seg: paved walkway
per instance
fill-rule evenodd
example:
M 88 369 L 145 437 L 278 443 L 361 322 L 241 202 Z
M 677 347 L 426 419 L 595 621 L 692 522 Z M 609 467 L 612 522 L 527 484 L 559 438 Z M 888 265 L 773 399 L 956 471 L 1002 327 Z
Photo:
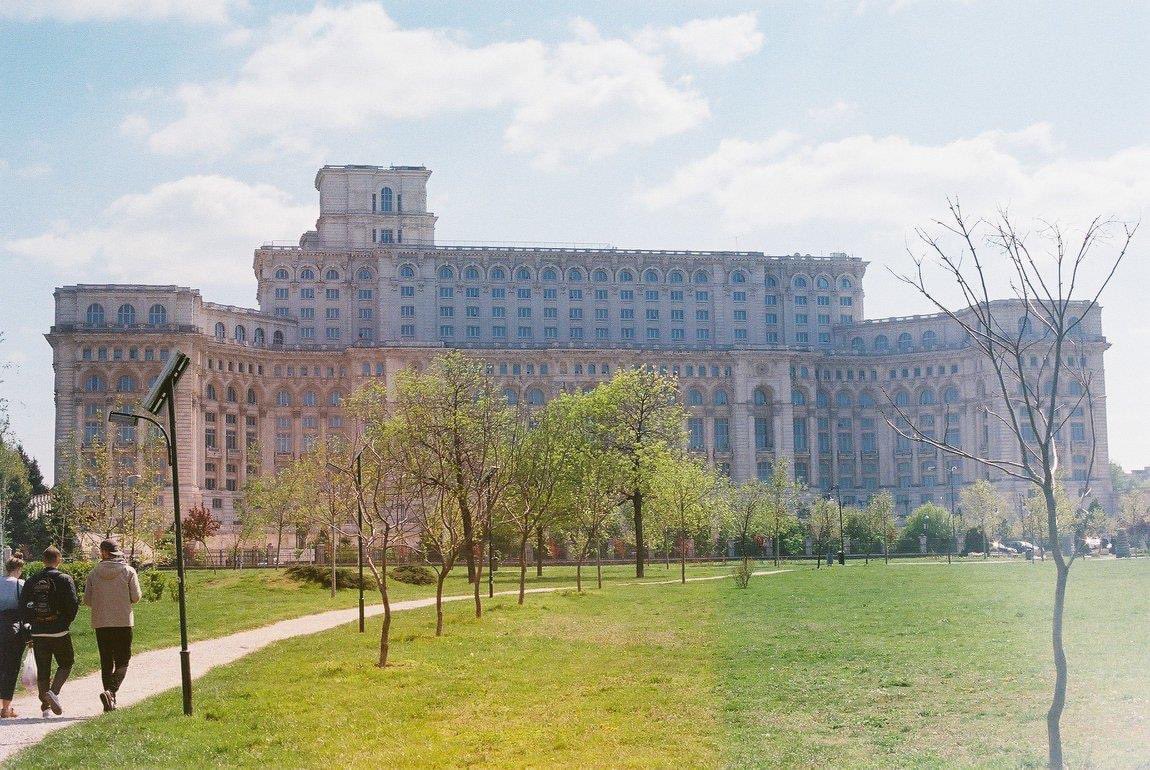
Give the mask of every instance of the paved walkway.
M 37 743 L 50 733 L 104 713 L 98 698 L 101 688 L 100 675 L 97 671 L 67 682 L 61 697 L 65 714 L 44 719 L 40 717 L 39 698 L 33 694 L 16 698 L 14 705 L 21 718 L 0 721 L 0 762 L 24 748 Z M 263 627 L 190 644 L 191 672 L 194 680 L 216 667 L 228 664 L 275 642 L 294 637 L 312 634 L 355 622 L 358 617 L 358 607 L 325 612 L 282 621 Z M 119 707 L 128 707 L 159 693 L 180 687 L 178 646 L 135 654 L 127 678 L 117 697 Z M 396 612 L 434 606 L 435 598 L 429 598 L 392 602 L 392 611 Z M 573 585 L 525 589 L 529 594 L 571 590 Z M 473 594 L 444 596 L 444 603 L 473 600 Z M 364 609 L 367 616 L 383 614 L 382 604 L 371 604 Z M 630 581 L 613 585 L 629 585 L 679 583 L 675 581 Z M 689 578 L 688 582 L 729 578 L 728 575 Z M 516 590 L 496 592 L 496 596 L 518 595 Z M 786 569 L 753 573 L 757 575 L 775 574 Z

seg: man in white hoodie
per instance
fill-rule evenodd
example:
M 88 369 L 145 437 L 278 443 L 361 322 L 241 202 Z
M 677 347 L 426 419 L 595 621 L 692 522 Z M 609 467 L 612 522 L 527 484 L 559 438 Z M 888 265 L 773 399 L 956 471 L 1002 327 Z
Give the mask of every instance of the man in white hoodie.
M 91 624 L 95 631 L 100 659 L 103 691 L 99 696 L 105 712 L 116 709 L 116 694 L 125 677 L 130 659 L 134 621 L 132 605 L 141 599 L 141 591 L 137 573 L 127 562 L 114 540 L 104 540 L 100 545 L 101 561 L 89 573 L 84 592 L 84 604 L 91 608 Z

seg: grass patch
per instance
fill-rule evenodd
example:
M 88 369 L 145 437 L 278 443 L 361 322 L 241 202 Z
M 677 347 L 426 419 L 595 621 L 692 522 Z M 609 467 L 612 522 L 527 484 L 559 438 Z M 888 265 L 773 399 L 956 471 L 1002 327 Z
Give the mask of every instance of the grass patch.
M 376 634 L 357 635 L 348 627 L 277 644 L 205 676 L 196 686 L 197 714 L 182 718 L 178 691 L 49 736 L 42 744 L 13 758 L 14 767 L 315 766 L 332 762 L 381 766 L 677 766 L 787 767 L 832 764 L 845 767 L 1032 766 L 1042 764 L 1051 670 L 1047 625 L 1052 579 L 1049 565 L 885 567 L 882 563 L 754 577 L 748 590 L 738 590 L 731 579 L 651 587 L 616 578 L 606 590 L 532 596 L 523 608 L 506 596 L 480 622 L 471 617 L 466 601 L 447 606 L 447 637 L 434 638 L 432 613 L 425 609 L 396 615 L 392 653 L 396 666 L 373 668 Z M 1072 679 L 1063 730 L 1070 766 L 1136 767 L 1145 763 L 1150 707 L 1150 560 L 1085 562 L 1075 565 L 1068 602 L 1067 637 Z

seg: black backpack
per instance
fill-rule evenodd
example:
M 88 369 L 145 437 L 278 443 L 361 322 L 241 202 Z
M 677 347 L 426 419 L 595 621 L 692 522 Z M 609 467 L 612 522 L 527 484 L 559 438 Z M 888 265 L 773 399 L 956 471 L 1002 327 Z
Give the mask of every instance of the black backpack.
M 51 576 L 45 573 L 40 573 L 31 584 L 25 584 L 24 593 L 31 622 L 37 625 L 49 625 L 56 622 L 59 618 L 59 614 L 56 585 Z

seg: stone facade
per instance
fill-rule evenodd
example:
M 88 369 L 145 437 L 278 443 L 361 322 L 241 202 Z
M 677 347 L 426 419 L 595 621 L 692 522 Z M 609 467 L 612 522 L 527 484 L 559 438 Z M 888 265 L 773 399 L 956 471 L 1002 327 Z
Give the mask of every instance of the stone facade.
M 178 391 L 184 501 L 208 505 L 227 524 L 234 522 L 235 500 L 248 474 L 290 461 L 326 435 L 349 430 L 340 401 L 361 384 L 428 361 L 445 348 L 460 348 L 487 362 L 511 400 L 537 405 L 563 390 L 589 388 L 625 366 L 648 366 L 679 377 L 688 410 L 690 445 L 738 480 L 767 474 L 776 456 L 790 459 L 797 476 L 817 488 L 838 489 L 845 503 L 862 502 L 879 490 L 891 490 L 900 516 L 926 500 L 947 505 L 961 487 L 987 471 L 896 436 L 879 411 L 892 398 L 924 429 L 948 434 L 965 448 L 1009 458 L 1013 445 L 1003 429 L 978 408 L 996 393 L 979 355 L 956 324 L 940 314 L 865 320 L 862 285 L 867 263 L 841 253 L 823 257 L 737 252 L 436 245 L 435 215 L 427 211 L 428 170 L 418 167 L 324 166 L 315 177 L 322 208 L 316 227 L 293 245 L 265 244 L 254 252 L 259 310 L 205 303 L 196 289 L 175 286 L 75 285 L 56 290 L 56 321 L 49 335 L 56 375 L 56 470 L 60 477 L 88 440 L 105 430 L 108 407 L 140 398 L 172 349 L 182 349 L 194 362 Z M 1098 497 L 1109 498 L 1101 318 L 1097 308 L 1082 322 L 1078 365 L 1092 369 L 1097 418 L 1072 417 L 1064 434 L 1064 460 L 1076 477 L 1085 473 L 1083 446 L 1092 434 L 1100 439 L 1094 474 Z M 996 311 L 1005 318 L 1020 309 L 1005 299 Z

